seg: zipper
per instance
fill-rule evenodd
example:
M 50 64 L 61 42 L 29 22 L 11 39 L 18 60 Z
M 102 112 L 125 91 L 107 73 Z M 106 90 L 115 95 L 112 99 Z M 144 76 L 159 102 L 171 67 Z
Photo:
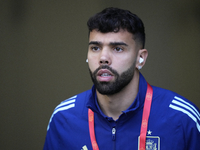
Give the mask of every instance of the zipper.
M 113 150 L 117 149 L 115 148 L 116 142 L 115 144 L 116 140 L 116 130 L 114 126 L 112 129 L 112 134 L 113 146 Z
M 112 129 L 112 140 L 115 141 L 115 140 L 116 136 L 115 138 L 116 134 L 116 130 L 114 126 Z

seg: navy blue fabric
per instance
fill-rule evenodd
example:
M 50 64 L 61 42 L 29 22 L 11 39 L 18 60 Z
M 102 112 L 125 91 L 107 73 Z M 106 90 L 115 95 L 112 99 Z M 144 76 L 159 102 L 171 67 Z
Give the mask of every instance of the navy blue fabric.
M 95 125 L 95 133 L 97 142 L 100 150 L 137 150 L 141 124 L 144 103 L 147 87 L 147 83 L 143 76 L 140 73 L 139 91 L 132 105 L 120 115 L 119 119 L 115 121 L 111 118 L 104 115 L 98 105 L 95 88 L 93 85 L 92 89 L 79 94 L 64 101 L 55 109 L 50 119 L 44 146 L 44 150 L 92 150 L 92 148 L 89 134 L 88 121 L 88 108 L 90 108 L 94 111 Z M 153 97 L 147 132 L 146 149 L 151 150 L 173 150 L 200 150 L 200 115 L 199 110 L 196 106 L 186 99 L 178 94 L 168 90 L 153 86 Z M 116 134 L 112 135 L 112 128 L 116 128 Z

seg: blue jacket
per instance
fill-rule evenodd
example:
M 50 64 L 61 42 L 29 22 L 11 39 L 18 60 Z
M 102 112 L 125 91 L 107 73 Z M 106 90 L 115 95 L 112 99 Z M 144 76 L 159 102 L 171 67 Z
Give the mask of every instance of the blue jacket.
M 88 120 L 88 108 L 90 108 L 94 111 L 95 133 L 96 139 L 100 150 L 138 150 L 138 143 L 142 118 L 143 108 L 147 87 L 147 83 L 143 76 L 140 73 L 139 91 L 134 101 L 130 107 L 122 113 L 117 121 L 115 121 L 111 118 L 104 115 L 100 109 L 97 100 L 96 92 L 94 86 L 89 90 L 68 99 L 62 102 L 55 109 L 51 117 L 48 125 L 46 138 L 44 146 L 44 150 L 92 150 L 92 147 L 89 133 Z M 189 101 L 183 97 L 171 91 L 153 86 L 153 96 L 147 132 L 146 145 L 146 150 L 200 150 L 200 116 L 199 109 Z M 115 130 L 117 132 L 111 132 Z

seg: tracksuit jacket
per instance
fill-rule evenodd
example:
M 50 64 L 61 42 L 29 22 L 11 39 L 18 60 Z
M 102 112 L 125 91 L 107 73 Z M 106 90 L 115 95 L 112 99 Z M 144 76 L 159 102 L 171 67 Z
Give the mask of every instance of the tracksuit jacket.
M 44 150 L 92 150 L 92 148 L 89 131 L 88 120 L 88 108 L 90 108 L 94 113 L 95 136 L 100 150 L 138 150 L 138 146 L 144 103 L 147 87 L 147 83 L 143 76 L 140 73 L 139 91 L 132 105 L 119 116 L 118 120 L 114 121 L 111 117 L 104 115 L 99 106 L 97 100 L 96 90 L 94 86 L 89 90 L 72 97 L 60 103 L 55 109 L 51 117 L 48 125 L 46 138 L 44 146 Z M 200 150 L 200 111 L 195 105 L 183 97 L 171 91 L 153 86 L 153 96 L 147 131 L 146 142 L 146 150 Z

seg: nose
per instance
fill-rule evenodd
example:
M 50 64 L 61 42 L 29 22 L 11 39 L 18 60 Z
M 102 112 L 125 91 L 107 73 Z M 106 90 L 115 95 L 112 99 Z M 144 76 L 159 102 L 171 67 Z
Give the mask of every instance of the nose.
M 111 58 L 110 54 L 108 50 L 102 50 L 100 56 L 99 64 L 102 65 L 110 65 L 111 63 Z

